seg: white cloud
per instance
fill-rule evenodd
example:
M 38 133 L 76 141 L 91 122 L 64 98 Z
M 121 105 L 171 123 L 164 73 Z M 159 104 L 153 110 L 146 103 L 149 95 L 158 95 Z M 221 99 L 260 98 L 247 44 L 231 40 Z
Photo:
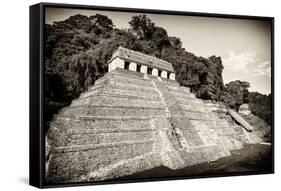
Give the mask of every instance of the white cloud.
M 243 72 L 243 73 L 247 72 L 247 67 L 245 67 L 249 64 L 256 62 L 257 56 L 256 52 L 250 51 L 248 51 L 237 54 L 236 55 L 234 51 L 227 51 L 228 55 L 226 58 L 222 58 L 223 62 L 223 65 L 229 69 L 236 72 Z
M 254 69 L 253 74 L 255 76 L 265 76 L 269 78 L 271 78 L 271 62 L 269 61 L 265 61 L 260 63 L 259 63 L 256 69 Z
M 236 55 L 234 51 L 227 51 L 228 54 L 227 57 L 222 59 L 223 61 L 223 65 L 229 70 L 235 72 L 239 72 L 244 74 L 248 74 L 256 77 L 258 76 L 262 76 L 266 77 L 271 78 L 271 62 L 268 60 L 261 62 L 259 60 L 256 52 L 252 51 L 248 51 L 237 54 Z M 250 70 L 247 68 L 252 68 L 255 67 L 255 68 Z

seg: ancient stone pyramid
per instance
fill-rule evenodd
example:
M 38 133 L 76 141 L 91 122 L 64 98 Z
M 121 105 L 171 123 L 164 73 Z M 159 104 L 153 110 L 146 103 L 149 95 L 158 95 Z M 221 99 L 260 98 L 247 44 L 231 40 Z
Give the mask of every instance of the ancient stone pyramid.
M 159 59 L 120 47 L 114 53 L 109 65 L 109 72 L 103 77 L 97 80 L 94 86 L 87 91 L 82 93 L 78 99 L 72 101 L 71 105 L 60 110 L 51 122 L 46 141 L 48 147 L 47 152 L 46 175 L 48 182 L 72 182 L 105 180 L 124 176 L 163 165 L 172 169 L 178 169 L 196 164 L 215 160 L 230 155 L 230 150 L 243 148 L 243 144 L 253 141 L 249 132 L 237 124 L 233 124 L 225 118 L 221 118 L 216 112 L 220 107 L 211 103 L 196 98 L 187 87 L 180 86 L 175 80 L 175 74 L 171 64 Z

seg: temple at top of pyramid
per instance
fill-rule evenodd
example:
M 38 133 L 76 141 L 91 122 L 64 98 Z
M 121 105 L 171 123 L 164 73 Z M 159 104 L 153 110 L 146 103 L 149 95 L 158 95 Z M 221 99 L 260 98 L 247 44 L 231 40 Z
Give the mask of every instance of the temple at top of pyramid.
M 153 169 L 157 167 L 164 166 L 174 170 L 181 169 L 185 167 L 217 160 L 222 157 L 231 156 L 230 150 L 242 149 L 244 144 L 262 142 L 262 136 L 268 133 L 269 129 L 255 129 L 250 125 L 238 114 L 233 111 L 229 112 L 224 104 L 210 101 L 204 101 L 195 97 L 188 87 L 181 86 L 175 80 L 175 74 L 171 63 L 140 53 L 120 47 L 114 52 L 109 64 L 109 72 L 96 81 L 94 85 L 84 92 L 67 107 L 61 109 L 51 122 L 46 138 L 46 180 L 51 183 L 97 181 L 119 178 L 143 171 Z M 237 119 L 236 123 L 233 119 Z
M 156 76 L 173 80 L 175 80 L 175 72 L 171 63 L 168 62 L 149 55 L 144 54 L 142 53 L 127 49 L 123 47 L 119 47 L 113 54 L 111 59 L 109 62 L 109 69 L 108 71 L 110 72 L 117 68 L 126 69 L 133 71 Z

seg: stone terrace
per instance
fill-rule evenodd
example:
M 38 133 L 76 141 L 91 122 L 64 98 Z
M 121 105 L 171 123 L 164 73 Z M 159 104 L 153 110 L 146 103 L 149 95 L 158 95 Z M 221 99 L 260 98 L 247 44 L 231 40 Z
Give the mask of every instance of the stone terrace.
M 46 165 L 47 181 L 56 183 L 61 182 L 100 181 L 125 176 L 160 166 L 165 166 L 171 169 L 178 169 L 193 165 L 218 159 L 230 155 L 230 150 L 242 148 L 243 144 L 251 141 L 251 135 L 240 126 L 229 123 L 226 118 L 220 118 L 218 114 L 213 111 L 213 107 L 194 96 L 187 87 L 180 86 L 174 79 L 174 74 L 169 65 L 155 58 L 153 62 L 158 62 L 157 69 L 162 73 L 148 72 L 143 67 L 153 67 L 153 65 L 138 65 L 139 70 L 132 64 L 134 59 L 130 60 L 128 68 L 125 67 L 125 61 L 115 55 L 120 55 L 118 52 L 127 50 L 120 47 L 109 64 L 109 73 L 97 80 L 94 86 L 90 87 L 88 91 L 82 93 L 78 99 L 72 101 L 71 105 L 60 110 L 51 122 L 47 137 L 47 145 L 51 146 Z M 146 59 L 153 59 L 147 55 L 143 60 L 137 63 L 146 62 Z M 136 53 L 128 50 L 130 58 Z M 163 71 L 170 72 L 168 76 Z

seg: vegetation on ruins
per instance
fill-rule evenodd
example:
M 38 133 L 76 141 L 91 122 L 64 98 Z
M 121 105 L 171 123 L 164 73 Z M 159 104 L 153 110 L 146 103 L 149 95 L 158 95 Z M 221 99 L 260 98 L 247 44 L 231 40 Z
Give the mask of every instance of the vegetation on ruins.
M 222 75 L 223 66 L 221 58 L 216 56 L 212 56 L 208 58 L 198 57 L 184 49 L 180 38 L 169 36 L 167 32 L 164 28 L 157 26 L 145 15 L 134 16 L 129 23 L 131 28 L 127 29 L 117 29 L 111 19 L 106 16 L 98 14 L 89 17 L 78 14 L 63 21 L 55 22 L 51 25 L 45 24 L 45 88 L 46 120 L 51 120 L 52 116 L 60 108 L 69 105 L 72 100 L 78 97 L 81 92 L 85 91 L 88 87 L 93 85 L 97 79 L 103 76 L 108 71 L 108 63 L 114 50 L 121 46 L 148 54 L 172 63 L 179 83 L 184 86 L 190 87 L 192 92 L 199 98 L 220 101 L 224 102 L 230 107 L 237 109 L 242 103 L 249 103 L 252 112 L 258 116 L 264 119 L 269 123 L 271 122 L 271 95 L 266 96 L 256 92 L 253 93 L 248 91 L 250 84 L 246 82 L 236 81 L 224 85 Z

